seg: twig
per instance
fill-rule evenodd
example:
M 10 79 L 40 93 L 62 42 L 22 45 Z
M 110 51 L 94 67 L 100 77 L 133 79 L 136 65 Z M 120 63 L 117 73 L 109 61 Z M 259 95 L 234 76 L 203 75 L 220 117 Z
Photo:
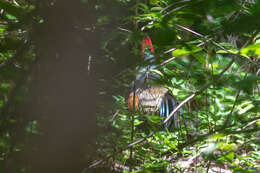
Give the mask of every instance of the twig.
M 256 132 L 260 130 L 260 128 L 255 128 L 243 130 L 227 130 L 221 127 L 219 128 L 214 131 L 209 132 L 209 133 L 196 136 L 196 138 L 185 143 L 179 144 L 177 147 L 179 151 L 180 151 L 184 148 L 188 146 L 189 146 L 193 145 L 199 141 L 201 141 L 205 139 L 209 136 L 215 133 L 219 133 L 228 134 L 228 135 L 232 134 L 247 133 Z M 164 154 L 163 152 L 161 156 L 163 156 L 169 153 L 171 151 L 166 151 Z M 230 127 L 232 127 L 231 125 Z
M 212 161 L 211 159 L 207 165 L 207 168 L 206 173 L 210 172 L 209 171 L 209 169 Z
M 258 121 L 260 121 L 260 119 L 256 119 L 256 120 L 250 122 L 244 126 L 242 128 L 241 129 L 244 129 L 249 126 L 257 122 Z M 240 130 L 240 128 L 238 129 L 239 130 Z
M 184 104 L 188 102 L 192 99 L 197 95 L 199 95 L 195 93 L 193 94 L 180 103 L 170 114 L 164 121 L 163 124 L 166 124 L 172 117 Z
M 205 38 L 202 34 L 196 32 L 186 27 L 182 26 L 178 24 L 176 24 L 176 26 L 182 29 L 194 34 L 200 37 Z
M 160 13 L 161 13 L 170 8 L 174 5 L 182 3 L 192 1 L 190 0 L 181 0 L 183 1 L 176 2 L 169 5 L 161 10 Z
M 175 59 L 177 57 L 173 57 L 165 61 L 156 67 L 157 68 L 161 67 L 167 64 Z
M 223 125 L 223 128 L 225 128 L 228 124 L 231 117 L 233 113 L 238 99 L 240 95 L 241 89 L 239 89 L 236 95 L 235 100 L 233 104 L 232 108 L 229 114 L 228 114 L 226 119 Z M 245 79 L 246 78 L 248 73 L 246 73 L 243 79 L 244 81 Z
M 230 53 L 230 54 L 239 56 L 244 58 L 246 57 L 238 53 L 234 53 L 231 51 L 222 46 L 216 42 L 212 39 L 207 40 L 208 38 L 199 33 L 192 30 L 186 27 L 182 26 L 178 24 L 174 25 L 184 30 L 194 34 L 195 35 L 200 37 L 204 39 L 205 40 L 210 41 L 216 46 L 223 50 L 224 50 L 228 53 Z M 255 63 L 255 62 L 249 59 L 249 60 L 251 63 Z M 242 47 L 243 48 L 247 43 Z
M 207 84 L 199 90 L 193 94 L 191 95 L 179 104 L 170 114 L 164 121 L 163 124 L 167 123 L 174 115 L 183 105 L 191 100 L 196 96 L 200 94 L 214 83 L 214 81 L 211 82 Z M 219 79 L 231 66 L 234 62 L 234 57 L 232 60 L 227 66 L 216 78 L 217 79 Z
M 111 158 L 115 155 L 122 152 L 123 151 L 128 149 L 134 146 L 143 142 L 154 134 L 152 131 L 149 135 L 143 138 L 141 138 L 131 143 L 125 147 L 121 149 L 113 154 L 106 157 L 105 159 L 97 161 L 89 166 L 88 168 L 83 169 L 81 173 L 85 173 L 88 170 L 95 167 L 100 164 L 105 162 Z
M 212 39 L 209 39 L 201 34 L 186 27 L 182 26 L 178 24 L 176 24 L 176 26 L 182 29 L 194 34 L 195 35 L 200 37 L 208 41 L 210 41 L 216 46 L 222 49 L 223 50 L 227 51 L 229 53 L 234 54 L 233 52 L 232 52 L 219 44 Z M 235 54 L 236 55 L 242 56 L 243 58 L 243 56 L 239 54 Z
M 260 128 L 251 128 L 253 129 L 242 130 L 238 129 L 240 130 L 232 131 L 228 131 L 224 133 L 228 134 L 226 133 L 230 134 L 234 134 L 245 133 L 255 132 L 260 131 Z
M 115 121 L 114 120 L 117 116 L 119 112 L 119 110 L 117 110 L 113 115 L 110 121 L 111 122 Z
M 189 5 L 185 4 L 185 5 L 178 7 L 170 11 L 164 15 L 163 14 L 163 18 L 170 14 L 179 10 Z
M 125 32 L 132 33 L 134 33 L 130 30 L 119 27 L 117 27 L 117 29 Z
M 179 145 L 178 148 L 180 150 L 190 145 L 192 145 L 199 141 L 200 141 L 217 132 L 221 132 L 225 134 L 229 134 L 246 133 L 255 132 L 260 130 L 260 128 L 249 129 L 245 130 L 240 130 L 241 128 L 238 130 L 233 131 L 224 129 L 225 128 L 220 127 L 215 131 L 213 133 L 213 131 L 206 134 L 196 136 L 197 138 L 188 142 L 184 143 Z M 143 142 L 154 134 L 154 132 L 151 132 L 149 135 L 143 138 L 141 138 L 132 143 L 121 149 L 117 152 L 112 155 L 107 156 L 105 159 L 97 161 L 89 166 L 88 168 L 83 169 L 82 173 L 84 173 L 88 170 L 97 166 L 102 163 L 103 163 L 111 158 L 115 155 L 134 146 Z M 253 118 L 246 122 L 249 122 L 246 126 L 250 124 L 254 124 L 250 121 L 256 122 L 260 119 L 259 115 L 258 117 Z M 166 152 L 161 155 L 164 155 L 168 153 L 169 151 Z M 245 126 L 243 127 L 245 128 Z
M 166 54 L 171 52 L 175 50 L 176 50 L 176 48 L 172 48 L 168 50 L 163 53 Z

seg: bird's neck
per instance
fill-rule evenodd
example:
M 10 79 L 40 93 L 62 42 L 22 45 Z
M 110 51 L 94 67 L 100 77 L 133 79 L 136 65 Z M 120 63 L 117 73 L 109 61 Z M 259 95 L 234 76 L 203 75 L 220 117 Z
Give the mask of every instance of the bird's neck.
M 155 62 L 155 57 L 152 52 L 148 51 L 145 51 L 143 54 L 143 61 L 146 62 Z

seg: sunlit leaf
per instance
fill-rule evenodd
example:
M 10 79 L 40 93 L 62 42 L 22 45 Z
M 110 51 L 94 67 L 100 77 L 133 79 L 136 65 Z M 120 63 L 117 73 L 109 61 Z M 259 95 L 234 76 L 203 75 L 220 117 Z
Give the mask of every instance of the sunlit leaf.
M 201 47 L 193 46 L 188 48 L 187 47 L 183 47 L 179 49 L 177 49 L 172 52 L 172 56 L 177 57 L 183 56 L 187 56 L 191 54 L 196 53 L 202 50 L 202 49 Z
M 241 49 L 240 51 L 241 55 L 248 56 L 258 55 L 259 57 L 260 53 L 260 43 L 257 43 L 259 44 L 250 45 L 245 48 Z
M 199 53 L 196 53 L 192 55 L 201 63 L 201 64 L 206 65 L 206 59 L 204 55 Z
M 218 50 L 217 53 L 221 53 L 220 54 L 222 53 L 224 54 L 228 53 L 237 54 L 240 52 L 238 50 L 234 49 L 231 49 L 227 50 Z
M 238 106 L 239 111 L 238 114 L 240 115 L 245 113 L 254 107 L 254 104 L 250 101 L 246 101 L 248 102 L 245 102 L 242 104 Z
M 151 8 L 151 11 L 159 11 L 163 9 L 162 7 L 155 7 Z
M 234 152 L 229 152 L 228 154 L 224 155 L 224 158 L 230 162 L 232 162 L 234 158 L 235 154 Z
M 223 134 L 219 134 L 221 133 L 212 135 L 212 138 L 215 140 L 220 140 L 222 139 L 227 135 Z
M 226 151 L 230 151 L 236 149 L 237 147 L 238 146 L 234 143 L 230 143 L 232 144 L 221 142 L 223 143 L 221 143 L 218 145 L 218 149 Z
M 140 121 L 136 120 L 134 123 L 135 126 L 137 126 L 143 123 L 145 121 Z

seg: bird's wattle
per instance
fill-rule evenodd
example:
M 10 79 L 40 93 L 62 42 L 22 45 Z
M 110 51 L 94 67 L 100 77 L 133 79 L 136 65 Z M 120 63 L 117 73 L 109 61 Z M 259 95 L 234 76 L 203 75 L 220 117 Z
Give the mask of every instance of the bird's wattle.
M 152 52 L 154 52 L 154 48 L 153 47 L 152 42 L 149 36 L 145 36 L 147 37 L 144 37 L 142 44 L 142 51 L 143 55 L 144 53 L 147 48 Z

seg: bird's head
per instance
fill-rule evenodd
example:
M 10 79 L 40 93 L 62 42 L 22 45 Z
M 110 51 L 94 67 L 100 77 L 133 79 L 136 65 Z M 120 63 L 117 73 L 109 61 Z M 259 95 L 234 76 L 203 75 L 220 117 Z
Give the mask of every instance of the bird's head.
M 151 39 L 149 36 L 145 36 L 143 39 L 142 44 L 142 59 L 145 61 L 150 61 L 154 59 L 154 54 L 153 56 L 154 50 Z

